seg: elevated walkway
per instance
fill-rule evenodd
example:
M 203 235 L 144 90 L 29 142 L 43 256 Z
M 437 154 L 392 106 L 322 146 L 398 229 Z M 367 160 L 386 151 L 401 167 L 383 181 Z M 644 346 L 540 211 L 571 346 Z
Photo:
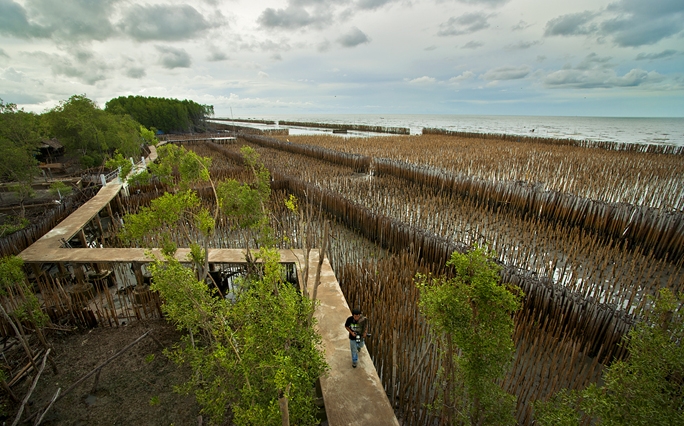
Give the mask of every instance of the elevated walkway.
M 360 351 L 358 368 L 352 368 L 348 336 L 343 324 L 351 312 L 327 258 L 322 263 L 321 280 L 317 294 L 320 304 L 315 313 L 322 339 L 322 345 L 330 370 L 320 381 L 329 425 L 334 426 L 385 426 L 395 426 L 399 425 L 371 359 L 365 347 Z M 38 266 L 45 263 L 59 264 L 68 262 L 81 263 L 146 263 L 154 260 L 147 255 L 149 251 L 144 249 L 112 248 L 66 248 L 64 243 L 83 231 L 83 227 L 97 216 L 101 210 L 107 208 L 123 187 L 120 183 L 112 182 L 106 185 L 89 201 L 19 255 L 25 262 Z M 228 249 L 209 249 L 209 263 L 245 263 L 244 250 Z M 302 250 L 280 250 L 281 263 L 294 263 L 301 267 L 304 258 Z M 309 259 L 309 282 L 312 287 L 319 256 L 318 250 L 312 250 Z M 179 261 L 186 261 L 190 249 L 179 249 L 175 256 Z M 161 251 L 153 248 L 152 253 L 160 257 Z M 313 287 L 308 292 L 313 294 Z

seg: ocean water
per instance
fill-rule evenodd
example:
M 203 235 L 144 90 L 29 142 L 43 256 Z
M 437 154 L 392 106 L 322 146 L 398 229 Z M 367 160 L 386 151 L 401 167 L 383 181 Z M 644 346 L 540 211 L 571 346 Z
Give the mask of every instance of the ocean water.
M 684 118 L 633 118 L 585 117 L 519 116 L 448 115 L 316 115 L 291 115 L 240 117 L 274 120 L 369 125 L 391 127 L 409 127 L 412 134 L 420 134 L 423 128 L 437 128 L 457 131 L 521 135 L 543 137 L 646 144 L 662 144 L 680 146 L 684 145 Z M 317 130 L 297 128 L 291 128 L 290 134 L 312 133 Z M 365 134 L 362 132 L 354 132 L 350 135 Z M 331 130 L 318 130 L 330 134 Z

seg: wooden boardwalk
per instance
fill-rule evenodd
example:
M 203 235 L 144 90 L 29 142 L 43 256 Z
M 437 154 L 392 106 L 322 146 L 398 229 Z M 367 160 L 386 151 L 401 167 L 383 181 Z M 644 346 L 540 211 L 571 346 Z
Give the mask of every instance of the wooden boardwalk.
M 359 354 L 359 364 L 356 369 L 352 368 L 349 344 L 344 322 L 351 313 L 327 257 L 322 264 L 321 281 L 317 294 L 321 304 L 315 313 L 322 338 L 322 345 L 330 370 L 320 381 L 329 425 L 333 426 L 362 425 L 395 426 L 399 425 L 368 352 L 365 347 Z M 27 263 L 35 265 L 73 263 L 79 264 L 116 263 L 147 263 L 153 260 L 148 253 L 161 257 L 160 250 L 117 248 L 67 248 L 63 241 L 69 241 L 83 231 L 84 226 L 94 219 L 121 192 L 121 183 L 111 182 L 102 188 L 98 194 L 19 255 Z M 237 249 L 209 249 L 209 263 L 245 263 L 244 251 Z M 300 271 L 304 257 L 302 250 L 280 250 L 281 263 L 296 263 Z M 309 283 L 313 285 L 319 254 L 318 250 L 312 250 L 309 260 Z M 189 249 L 177 250 L 175 257 L 181 261 L 186 261 Z

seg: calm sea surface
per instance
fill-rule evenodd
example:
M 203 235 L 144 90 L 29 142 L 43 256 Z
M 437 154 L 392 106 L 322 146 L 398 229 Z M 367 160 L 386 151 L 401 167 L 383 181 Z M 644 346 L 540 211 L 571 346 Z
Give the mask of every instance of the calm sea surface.
M 392 127 L 409 127 L 412 134 L 420 134 L 425 127 L 471 132 L 524 135 L 544 137 L 581 139 L 630 143 L 662 144 L 684 146 L 684 118 L 635 118 L 511 116 L 417 115 L 284 115 L 282 116 L 268 116 L 240 117 L 265 119 L 278 121 L 282 120 L 329 123 L 356 124 Z M 291 134 L 312 132 L 305 129 L 291 129 Z M 354 132 L 358 135 L 363 132 Z

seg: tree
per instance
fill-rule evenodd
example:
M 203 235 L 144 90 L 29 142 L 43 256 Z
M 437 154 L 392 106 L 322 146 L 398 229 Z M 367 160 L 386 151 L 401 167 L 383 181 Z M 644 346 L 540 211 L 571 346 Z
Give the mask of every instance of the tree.
M 43 333 L 43 329 L 50 321 L 48 316 L 42 311 L 40 302 L 29 286 L 23 268 L 23 260 L 15 256 L 9 256 L 0 259 L 0 313 L 11 326 L 34 367 L 38 368 L 33 361 L 33 355 L 26 337 L 25 326 L 33 328 L 41 343 L 46 349 L 50 347 Z M 57 367 L 53 360 L 50 360 L 54 371 L 57 372 Z
M 514 328 L 512 314 L 520 308 L 522 295 L 519 289 L 500 284 L 499 267 L 493 260 L 494 253 L 480 246 L 465 254 L 453 253 L 447 265 L 454 269 L 454 278 L 418 275 L 416 281 L 420 294 L 419 306 L 431 329 L 440 340 L 442 347 L 439 389 L 440 397 L 435 407 L 440 409 L 442 418 L 448 424 L 515 424 L 514 416 L 515 397 L 504 392 L 498 383 L 504 376 L 512 361 L 515 349 L 511 336 Z
M 15 104 L 4 104 L 0 98 L 0 156 L 3 160 L 0 164 L 0 179 L 11 182 L 10 190 L 16 193 L 19 199 L 21 207 L 20 217 L 25 217 L 24 202 L 35 194 L 31 186 L 35 177 L 39 175 L 38 162 L 35 157 L 38 152 L 43 131 L 39 117 L 34 114 L 18 110 Z
M 207 126 L 206 119 L 214 115 L 214 108 L 210 105 L 202 105 L 190 100 L 182 100 L 163 98 L 135 96 L 113 98 L 106 103 L 105 110 L 115 114 L 128 114 L 143 125 L 149 128 L 153 127 L 166 133 L 202 131 L 206 130 Z
M 613 362 L 605 371 L 602 385 L 594 384 L 581 391 L 562 390 L 548 401 L 535 403 L 535 416 L 540 425 L 578 425 L 584 414 L 600 425 L 684 425 L 684 328 L 684 293 L 676 297 L 668 288 L 660 290 L 657 300 L 652 298 L 651 308 L 645 311 L 642 319 L 628 334 L 623 341 L 629 354 L 627 359 Z
M 324 357 L 319 349 L 320 337 L 314 330 L 315 321 L 310 321 L 315 303 L 307 298 L 302 298 L 295 287 L 282 279 L 284 275 L 277 251 L 266 244 L 270 235 L 266 205 L 270 192 L 270 175 L 250 148 L 242 149 L 247 164 L 254 176 L 254 182 L 240 183 L 231 180 L 214 184 L 209 173 L 210 160 L 173 145 L 165 145 L 159 149 L 159 163 L 151 166 L 151 170 L 163 181 L 174 185 L 178 190 L 174 193 L 167 193 L 136 215 L 127 215 L 124 220 L 123 238 L 141 243 L 144 235 L 152 233 L 155 237 L 147 243 L 162 243 L 164 255 L 150 266 L 153 290 L 158 291 L 164 302 L 162 307 L 169 320 L 189 335 L 168 354 L 177 362 L 190 364 L 195 372 L 189 381 L 180 387 L 181 391 L 194 393 L 204 412 L 216 423 L 220 423 L 230 408 L 234 423 L 241 425 L 283 424 L 287 421 L 302 425 L 316 424 L 313 383 L 326 369 Z M 206 283 L 208 242 L 219 214 L 228 216 L 235 227 L 250 227 L 259 248 L 256 257 L 247 251 L 248 273 L 238 285 L 239 290 L 234 301 L 214 296 L 217 290 Z M 177 247 L 171 236 L 181 237 L 175 240 L 190 241 L 192 268 L 184 267 L 173 255 Z M 213 189 L 215 208 L 213 213 L 205 207 L 193 188 L 199 182 L 208 183 Z M 201 232 L 192 232 L 191 226 Z
M 50 134 L 58 138 L 68 151 L 79 154 L 81 163 L 84 167 L 100 166 L 110 153 L 119 150 L 124 157 L 137 156 L 140 151 L 140 146 L 143 140 L 140 134 L 140 125 L 129 116 L 112 114 L 101 110 L 94 102 L 83 95 L 74 95 L 44 115 Z

